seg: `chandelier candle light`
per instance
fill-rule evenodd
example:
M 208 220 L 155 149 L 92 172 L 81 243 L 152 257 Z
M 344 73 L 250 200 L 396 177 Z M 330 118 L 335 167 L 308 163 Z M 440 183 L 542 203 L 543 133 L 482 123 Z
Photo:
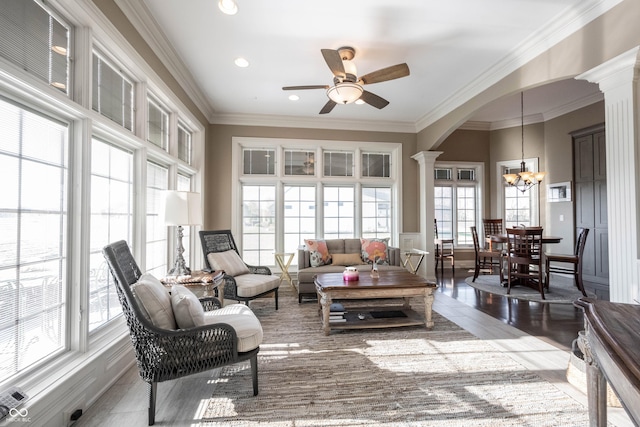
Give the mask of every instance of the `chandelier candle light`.
M 187 266 L 183 256 L 184 248 L 182 243 L 183 233 L 183 226 L 202 225 L 201 201 L 200 194 L 193 192 L 169 190 L 165 192 L 165 224 L 171 226 L 177 226 L 177 236 L 175 262 L 173 268 L 168 272 L 168 276 L 183 276 L 192 274 L 190 268 Z
M 524 159 L 524 123 L 523 100 L 523 92 L 521 92 L 521 140 L 522 160 L 520 166 L 520 172 L 517 174 L 504 174 L 503 176 L 507 184 L 516 188 L 523 193 L 535 185 L 539 184 L 544 178 L 546 174 L 545 172 L 530 172 L 526 170 Z

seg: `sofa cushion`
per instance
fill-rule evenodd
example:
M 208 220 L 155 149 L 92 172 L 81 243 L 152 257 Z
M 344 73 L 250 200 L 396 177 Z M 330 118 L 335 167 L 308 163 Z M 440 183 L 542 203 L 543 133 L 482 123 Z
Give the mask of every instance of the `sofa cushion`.
M 348 266 L 364 264 L 363 263 L 360 252 L 356 253 L 340 254 L 332 254 L 332 265 Z
M 388 264 L 388 255 L 387 250 L 389 238 L 385 238 L 381 239 L 377 238 L 368 238 L 370 239 L 361 238 L 362 259 L 369 263 L 377 262 L 379 264 Z
M 176 322 L 173 313 L 169 291 L 158 279 L 149 274 L 142 274 L 135 284 L 131 285 L 132 292 L 144 316 L 154 325 L 163 329 L 176 329 Z
M 183 329 L 196 327 L 204 324 L 204 309 L 196 295 L 183 285 L 173 285 L 171 289 L 171 303 L 174 315 L 178 328 Z
M 305 243 L 310 253 L 310 262 L 312 267 L 327 265 L 331 263 L 331 256 L 325 240 L 317 239 L 304 239 Z
M 224 270 L 226 274 L 234 277 L 240 275 L 249 273 L 250 270 L 235 250 L 229 250 L 224 252 L 210 253 L 206 256 L 211 266 L 215 270 Z
M 204 324 L 210 325 L 217 323 L 224 323 L 230 325 L 236 332 L 238 339 L 238 352 L 245 352 L 255 349 L 261 344 L 263 337 L 263 331 L 260 322 L 250 308 L 242 304 L 232 304 L 219 309 L 205 312 L 204 317 Z
M 277 288 L 280 286 L 281 278 L 275 275 L 253 274 L 244 274 L 239 276 L 235 276 L 234 278 L 236 282 L 237 290 L 237 295 L 241 297 L 252 297 Z

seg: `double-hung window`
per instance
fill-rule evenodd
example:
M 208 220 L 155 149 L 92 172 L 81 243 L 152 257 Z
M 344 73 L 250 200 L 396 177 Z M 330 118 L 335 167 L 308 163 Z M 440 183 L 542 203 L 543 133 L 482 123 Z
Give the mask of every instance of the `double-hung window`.
M 453 238 L 456 246 L 472 246 L 473 242 L 470 227 L 479 223 L 481 214 L 481 196 L 483 168 L 481 164 L 464 162 L 453 164 L 448 164 L 436 162 L 434 172 L 434 212 L 438 227 L 438 234 L 440 238 Z
M 167 227 L 162 220 L 164 214 L 161 210 L 163 207 L 164 193 L 168 188 L 168 176 L 169 172 L 167 167 L 148 161 L 147 166 L 146 211 L 146 271 L 151 274 L 157 277 L 164 277 L 167 272 Z

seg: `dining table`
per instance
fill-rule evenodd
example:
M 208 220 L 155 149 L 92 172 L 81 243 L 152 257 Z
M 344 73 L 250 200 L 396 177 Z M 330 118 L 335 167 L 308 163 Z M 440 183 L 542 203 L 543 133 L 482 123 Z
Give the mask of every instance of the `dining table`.
M 508 237 L 507 233 L 501 233 L 499 234 L 494 234 L 487 237 L 487 241 L 489 244 L 490 250 L 492 250 L 493 243 L 499 243 L 504 244 L 508 242 Z M 542 238 L 542 244 L 553 244 L 560 243 L 563 238 L 559 236 L 543 235 Z M 527 269 L 529 268 L 526 266 L 522 265 L 518 268 Z M 544 265 L 544 261 L 541 259 L 541 265 Z M 506 286 L 506 283 L 502 283 L 502 286 Z

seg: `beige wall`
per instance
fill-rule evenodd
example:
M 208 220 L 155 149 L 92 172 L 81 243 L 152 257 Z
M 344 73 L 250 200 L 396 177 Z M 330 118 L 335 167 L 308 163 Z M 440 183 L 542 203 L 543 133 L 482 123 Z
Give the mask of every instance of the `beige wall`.
M 407 133 L 351 131 L 270 127 L 217 125 L 210 125 L 207 142 L 204 191 L 205 195 L 205 208 L 204 229 L 225 229 L 231 227 L 231 198 L 232 184 L 231 179 L 232 137 L 255 137 L 293 139 L 358 141 L 402 143 L 402 197 L 403 203 L 401 232 L 419 232 L 418 209 L 418 163 L 409 156 L 416 153 L 416 135 Z

